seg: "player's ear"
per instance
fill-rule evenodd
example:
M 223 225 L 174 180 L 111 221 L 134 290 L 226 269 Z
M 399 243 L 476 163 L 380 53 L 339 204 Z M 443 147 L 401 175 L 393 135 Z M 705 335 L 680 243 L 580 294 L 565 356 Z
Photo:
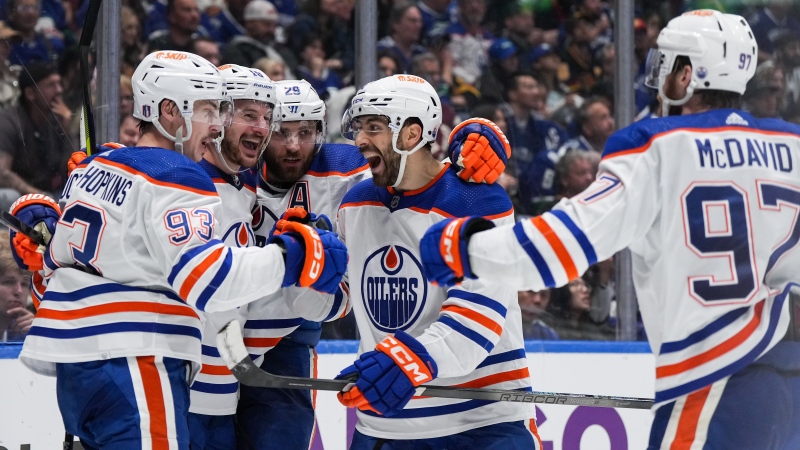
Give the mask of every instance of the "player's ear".
M 689 86 L 692 78 L 693 67 L 687 64 L 681 70 L 677 77 L 681 87 L 685 89 Z
M 407 123 L 405 127 L 401 130 L 401 134 L 400 136 L 404 149 L 411 149 L 415 147 L 419 142 L 421 138 L 422 132 L 422 127 L 417 123 Z
M 180 115 L 180 111 L 177 105 L 171 100 L 163 100 L 160 105 L 160 116 L 167 118 L 174 119 L 175 117 Z

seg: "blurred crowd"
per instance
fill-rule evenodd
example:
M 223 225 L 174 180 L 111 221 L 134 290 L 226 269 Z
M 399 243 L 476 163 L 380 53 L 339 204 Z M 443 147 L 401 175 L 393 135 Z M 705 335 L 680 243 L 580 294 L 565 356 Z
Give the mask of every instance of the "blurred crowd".
M 604 0 L 377 0 L 378 14 L 377 66 L 379 77 L 406 72 L 426 79 L 436 88 L 443 103 L 444 121 L 434 153 L 444 159 L 449 131 L 463 119 L 476 116 L 493 120 L 508 136 L 513 152 L 507 171 L 499 180 L 513 200 L 518 218 L 533 216 L 582 191 L 595 179 L 604 143 L 614 131 L 615 13 Z M 217 65 L 232 63 L 259 68 L 273 79 L 307 79 L 327 103 L 329 141 L 343 141 L 338 131 L 342 112 L 354 94 L 355 46 L 354 0 L 121 0 L 120 143 L 133 146 L 138 137 L 137 120 L 132 117 L 133 99 L 130 77 L 144 55 L 155 50 L 179 50 L 197 53 Z M 21 194 L 42 192 L 57 198 L 65 182 L 66 160 L 78 146 L 79 112 L 82 98 L 78 43 L 89 0 L 0 0 L 0 207 L 5 209 Z M 789 0 L 636 0 L 634 27 L 635 60 L 632 67 L 636 120 L 651 117 L 657 112 L 655 92 L 643 85 L 646 58 L 668 20 L 686 10 L 707 7 L 747 16 L 759 45 L 759 61 L 741 61 L 759 66 L 745 93 L 744 108 L 757 117 L 780 117 L 800 124 L 800 6 Z M 613 260 L 598 263 L 586 276 L 561 289 L 518 293 L 528 339 L 615 339 L 616 316 Z M 345 323 L 328 331 L 328 337 L 355 338 Z M 96 105 L 95 114 L 115 105 Z

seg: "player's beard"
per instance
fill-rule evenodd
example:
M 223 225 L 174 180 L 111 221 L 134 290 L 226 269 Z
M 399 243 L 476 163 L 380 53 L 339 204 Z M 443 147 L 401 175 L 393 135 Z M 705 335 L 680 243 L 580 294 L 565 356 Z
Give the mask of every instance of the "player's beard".
M 316 151 L 311 151 L 302 162 L 301 166 L 293 167 L 286 167 L 281 160 L 286 154 L 281 155 L 278 157 L 268 149 L 264 151 L 263 158 L 266 165 L 269 179 L 267 181 L 271 183 L 294 183 L 305 175 L 308 171 L 316 155 Z M 298 153 L 297 157 L 302 158 L 302 154 Z
M 361 148 L 362 153 L 365 151 L 371 151 L 380 154 L 382 169 L 376 173 L 373 169 L 372 174 L 372 178 L 375 185 L 382 186 L 393 186 L 397 181 L 399 175 L 401 155 L 391 149 L 383 150 L 373 145 L 369 145 Z
M 238 147 L 238 139 L 234 140 L 226 135 L 223 139 L 221 145 L 221 152 L 223 156 L 228 163 L 232 165 L 241 166 L 245 166 L 244 161 L 240 154 Z

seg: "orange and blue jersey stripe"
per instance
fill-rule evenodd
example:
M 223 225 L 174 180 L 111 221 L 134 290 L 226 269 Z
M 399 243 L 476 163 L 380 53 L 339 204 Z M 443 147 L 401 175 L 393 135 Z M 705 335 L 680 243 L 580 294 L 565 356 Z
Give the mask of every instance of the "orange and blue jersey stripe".
M 597 262 L 597 255 L 595 249 L 584 232 L 564 211 L 553 210 L 530 220 L 530 223 L 542 236 L 554 253 L 567 276 L 567 281 L 577 278 L 587 267 Z M 536 267 L 546 287 L 553 287 L 557 284 L 550 265 L 537 247 L 527 234 L 522 221 L 513 225 L 513 231 L 518 242 Z M 585 267 L 582 262 L 579 266 L 564 244 L 563 240 L 547 221 L 546 218 L 556 218 L 567 230 L 580 247 L 587 263 Z
M 232 252 L 221 241 L 214 239 L 207 243 L 193 248 L 182 254 L 180 259 L 173 267 L 168 277 L 168 281 L 179 294 L 180 298 L 188 301 L 194 289 L 196 284 L 211 267 L 218 264 L 215 275 L 202 289 L 193 305 L 202 311 L 212 296 L 230 272 L 232 264 Z M 176 280 L 179 275 L 188 270 L 189 272 L 182 282 L 176 285 Z
M 655 403 L 667 401 L 695 391 L 737 372 L 757 359 L 762 354 L 774 337 L 789 290 L 795 284 L 789 284 L 783 292 L 775 297 L 767 310 L 767 303 L 764 299 L 753 307 L 745 307 L 754 311 L 753 316 L 738 332 L 722 343 L 702 353 L 689 355 L 681 361 L 667 365 L 660 365 L 657 369 L 657 380 L 676 375 L 689 374 L 696 368 L 710 364 L 727 364 L 704 376 L 689 378 L 689 381 L 667 389 L 656 389 Z M 739 309 L 728 313 L 682 341 L 664 343 L 667 352 L 661 352 L 659 356 L 679 351 L 702 341 L 737 323 L 736 320 L 745 314 Z M 758 326 L 764 319 L 763 314 L 768 314 L 766 329 L 760 337 L 755 336 L 756 330 L 761 330 Z M 749 351 L 742 356 L 732 358 L 732 350 L 741 348 L 748 345 Z

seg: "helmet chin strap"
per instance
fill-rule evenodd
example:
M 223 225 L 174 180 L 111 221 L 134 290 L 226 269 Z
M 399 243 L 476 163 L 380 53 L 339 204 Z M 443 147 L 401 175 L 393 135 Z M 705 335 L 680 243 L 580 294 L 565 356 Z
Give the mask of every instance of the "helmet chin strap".
M 170 135 L 163 127 L 159 120 L 155 119 L 152 123 L 161 134 L 167 138 L 175 143 L 175 151 L 179 152 L 180 154 L 184 154 L 183 147 L 183 142 L 191 136 L 192 131 L 192 127 L 191 122 L 188 118 L 184 118 L 184 124 L 187 128 L 187 132 L 185 138 L 183 135 L 183 130 L 184 126 L 180 126 L 176 131 L 176 135 L 174 136 Z
M 402 150 L 397 149 L 397 143 L 399 136 L 400 129 L 393 133 L 393 137 L 392 144 L 393 151 L 401 155 L 400 165 L 398 175 L 396 180 L 392 187 L 397 189 L 402 182 L 406 166 L 407 158 L 416 152 L 420 149 L 425 145 L 427 141 L 421 139 L 419 143 L 410 151 Z
M 660 82 L 658 91 L 661 98 L 661 117 L 667 117 L 669 114 L 669 110 L 671 106 L 680 106 L 686 103 L 693 95 L 696 85 L 696 83 L 693 79 L 687 87 L 686 94 L 682 99 L 678 100 L 673 100 L 667 97 L 663 89 L 664 85 L 664 82 Z
M 239 166 L 239 169 L 233 169 L 228 163 L 222 152 L 221 147 L 222 140 L 224 139 L 224 128 L 221 136 L 213 140 L 215 152 L 226 169 L 234 175 L 247 171 L 248 169 L 247 167 Z

